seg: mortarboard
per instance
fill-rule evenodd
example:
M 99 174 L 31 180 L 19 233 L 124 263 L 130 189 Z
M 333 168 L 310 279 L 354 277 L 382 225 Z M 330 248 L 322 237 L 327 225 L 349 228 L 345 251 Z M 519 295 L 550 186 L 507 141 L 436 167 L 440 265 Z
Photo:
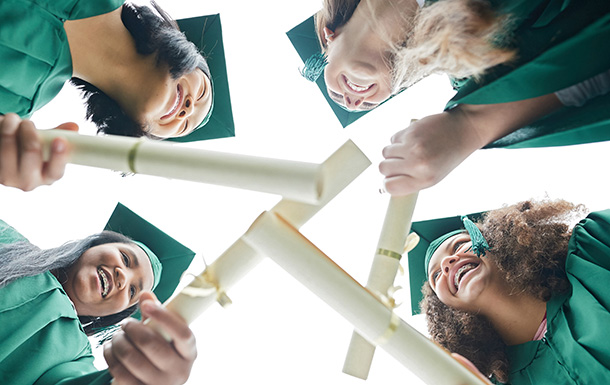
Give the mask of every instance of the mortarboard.
M 419 237 L 419 242 L 412 250 L 408 252 L 408 264 L 412 314 L 420 314 L 419 304 L 423 297 L 421 289 L 424 283 L 427 279 L 427 275 L 425 271 L 425 265 L 426 253 L 430 244 L 440 237 L 453 231 L 460 230 L 465 230 L 461 215 L 443 218 L 416 222 L 412 223 L 411 231 L 416 233 Z M 468 214 L 468 218 L 474 221 L 478 220 L 485 212 Z
M 206 59 L 210 70 L 213 90 L 213 103 L 211 113 L 206 119 L 207 123 L 184 137 L 172 138 L 167 140 L 178 142 L 188 142 L 235 136 L 234 125 L 226 66 L 221 23 L 219 13 L 214 15 L 202 16 L 177 20 L 178 25 L 189 41 L 195 44 Z
M 188 268 L 196 253 L 186 247 L 138 215 L 122 204 L 118 203 L 113 212 L 104 229 L 114 231 L 122 234 L 134 240 L 143 244 L 157 256 L 162 266 L 162 270 L 158 286 L 153 290 L 160 302 L 165 302 L 173 293 L 178 285 L 183 272 Z M 144 249 L 148 255 L 148 250 Z

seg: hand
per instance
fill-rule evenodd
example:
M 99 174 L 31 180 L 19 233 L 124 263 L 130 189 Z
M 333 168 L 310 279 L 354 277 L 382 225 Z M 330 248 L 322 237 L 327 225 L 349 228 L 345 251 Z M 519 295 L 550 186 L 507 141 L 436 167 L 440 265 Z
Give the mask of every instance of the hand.
M 52 142 L 49 161 L 43 161 L 41 141 L 36 131 L 35 125 L 30 120 L 23 120 L 15 114 L 8 114 L 0 117 L 0 183 L 10 187 L 15 187 L 25 191 L 30 191 L 41 185 L 50 185 L 63 176 L 68 157 L 68 143 L 63 138 L 57 138 Z M 78 131 L 78 126 L 74 123 L 65 123 L 55 128 L 73 131 Z
M 472 153 L 477 149 L 486 144 L 471 127 L 468 120 L 459 110 L 455 109 L 421 119 L 395 134 L 391 139 L 392 144 L 384 148 L 382 153 L 385 159 L 379 166 L 380 172 L 385 176 L 384 183 L 385 190 L 394 195 L 406 195 L 432 186 L 439 182 Z
M 122 326 L 123 330 L 115 335 L 111 341 L 104 346 L 104 356 L 108 364 L 110 373 L 114 379 L 113 384 L 130 385 L 134 384 L 162 385 L 184 384 L 187 380 L 197 354 L 195 338 L 185 321 L 177 315 L 159 305 L 153 293 L 145 292 L 140 295 L 140 306 L 143 319 L 150 318 L 171 337 L 172 342 L 168 342 L 157 332 L 142 322 L 131 320 Z
M 483 375 L 483 373 L 479 371 L 477 367 L 469 360 L 463 356 L 457 353 L 451 353 L 451 356 L 458 361 L 481 379 L 484 383 L 489 385 L 493 385 L 487 377 Z

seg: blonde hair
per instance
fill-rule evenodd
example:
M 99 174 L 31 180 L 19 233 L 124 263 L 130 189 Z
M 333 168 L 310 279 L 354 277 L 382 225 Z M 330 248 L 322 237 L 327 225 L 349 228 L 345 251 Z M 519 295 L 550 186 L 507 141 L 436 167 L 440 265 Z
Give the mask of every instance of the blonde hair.
M 513 60 L 516 55 L 514 49 L 497 46 L 500 42 L 504 43 L 503 36 L 509 25 L 509 17 L 496 14 L 487 0 L 440 0 L 418 10 L 411 21 L 405 19 L 405 37 L 403 41 L 390 43 L 393 48 L 393 59 L 391 63 L 394 93 L 412 85 L 426 76 L 436 73 L 445 73 L 454 78 L 479 77 L 488 69 L 496 65 Z M 347 22 L 359 4 L 359 0 L 324 0 L 324 7 L 316 16 L 316 31 L 323 51 L 327 50 L 322 28 L 327 27 L 333 31 Z

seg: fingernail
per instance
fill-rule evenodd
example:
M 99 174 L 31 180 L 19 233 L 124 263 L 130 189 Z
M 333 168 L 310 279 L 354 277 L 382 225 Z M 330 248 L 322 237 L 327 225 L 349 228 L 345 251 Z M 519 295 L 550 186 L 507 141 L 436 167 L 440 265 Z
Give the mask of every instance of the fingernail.
M 66 147 L 65 143 L 61 140 L 54 140 L 52 144 L 52 151 L 55 153 L 61 153 L 65 151 Z
M 159 306 L 155 301 L 151 300 L 145 300 L 141 305 L 142 310 L 146 312 L 152 312 L 160 308 L 160 304 Z

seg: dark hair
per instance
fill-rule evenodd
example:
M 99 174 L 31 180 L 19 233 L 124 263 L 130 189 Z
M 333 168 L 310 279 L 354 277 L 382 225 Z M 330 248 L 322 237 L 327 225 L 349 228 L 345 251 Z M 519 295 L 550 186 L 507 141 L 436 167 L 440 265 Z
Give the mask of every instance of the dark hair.
M 156 55 L 158 66 L 168 65 L 171 76 L 175 79 L 198 68 L 211 78 L 209 68 L 205 59 L 194 44 L 186 39 L 185 35 L 180 31 L 177 24 L 156 3 L 151 2 L 157 13 L 148 7 L 127 4 L 123 5 L 121 16 L 122 22 L 134 39 L 137 52 L 142 55 Z M 156 138 L 148 132 L 149 128 L 145 124 L 135 121 L 123 110 L 119 104 L 94 85 L 74 76 L 71 81 L 82 93 L 86 106 L 86 118 L 92 121 L 98 128 L 99 133 L 137 137 L 144 136 Z
M 574 219 L 583 217 L 586 209 L 581 205 L 577 205 L 561 200 L 555 201 L 527 201 L 489 212 L 478 226 L 491 247 L 489 259 L 495 262 L 514 292 L 523 292 L 546 302 L 554 295 L 568 291 L 570 287 L 565 270 L 565 264 L 571 231 L 570 223 Z M 501 382 L 508 382 L 509 362 L 506 353 L 506 346 L 501 337 L 486 318 L 481 315 L 469 313 L 452 308 L 441 302 L 427 281 L 423 287 L 424 298 L 420 305 L 426 316 L 431 338 L 442 346 L 467 358 L 485 375 L 494 377 Z
M 0 264 L 0 287 L 4 286 L 17 279 L 40 274 L 49 271 L 53 272 L 61 282 L 67 275 L 67 270 L 81 257 L 84 252 L 92 247 L 109 243 L 132 243 L 131 239 L 119 233 L 108 231 L 103 231 L 80 240 L 72 241 L 55 248 L 41 250 L 40 248 L 26 241 L 21 241 L 0 246 L 0 253 L 2 257 L 2 264 Z M 117 323 L 135 312 L 138 307 L 134 305 L 124 310 L 111 315 L 100 317 L 78 316 L 87 336 L 95 334 L 97 330 Z

